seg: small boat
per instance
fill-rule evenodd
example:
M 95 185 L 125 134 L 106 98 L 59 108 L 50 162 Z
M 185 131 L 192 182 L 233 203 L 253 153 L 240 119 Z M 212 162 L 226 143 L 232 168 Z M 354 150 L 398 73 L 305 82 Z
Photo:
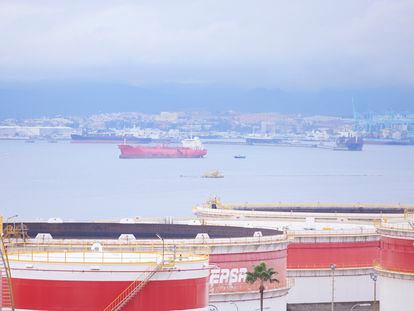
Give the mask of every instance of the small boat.
M 246 156 L 244 155 L 235 155 L 234 158 L 237 159 L 246 159 Z
M 201 177 L 206 178 L 224 178 L 224 176 L 220 171 L 216 170 L 209 172 L 207 172 Z
M 29 139 L 25 140 L 25 143 L 35 143 L 35 140 L 33 139 Z

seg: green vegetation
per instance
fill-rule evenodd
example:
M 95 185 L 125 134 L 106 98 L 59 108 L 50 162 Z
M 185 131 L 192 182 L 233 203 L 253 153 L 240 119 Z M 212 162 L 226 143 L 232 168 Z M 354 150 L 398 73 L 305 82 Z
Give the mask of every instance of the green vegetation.
M 279 283 L 279 280 L 275 277 L 278 273 L 272 269 L 274 268 L 267 268 L 266 263 L 263 262 L 256 266 L 253 266 L 253 271 L 251 272 L 247 272 L 246 282 L 253 284 L 257 281 L 261 282 L 260 283 L 259 289 L 260 295 L 260 310 L 263 311 L 263 296 L 265 288 L 265 283 L 268 282 L 272 283 L 275 282 Z

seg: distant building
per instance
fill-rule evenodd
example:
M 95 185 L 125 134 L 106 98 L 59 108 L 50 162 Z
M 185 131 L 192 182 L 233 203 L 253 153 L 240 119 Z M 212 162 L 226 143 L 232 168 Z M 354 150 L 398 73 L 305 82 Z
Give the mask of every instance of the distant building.
M 156 121 L 167 122 L 174 122 L 178 120 L 179 114 L 178 112 L 162 112 L 157 116 L 156 117 Z
M 72 133 L 73 129 L 69 127 L 63 127 L 59 126 L 55 127 L 51 126 L 0 126 L 0 138 L 7 139 L 32 138 L 51 138 L 68 139 Z
M 273 122 L 262 121 L 261 124 L 261 130 L 260 128 L 261 134 L 268 135 L 275 135 L 276 131 L 276 124 L 277 123 Z

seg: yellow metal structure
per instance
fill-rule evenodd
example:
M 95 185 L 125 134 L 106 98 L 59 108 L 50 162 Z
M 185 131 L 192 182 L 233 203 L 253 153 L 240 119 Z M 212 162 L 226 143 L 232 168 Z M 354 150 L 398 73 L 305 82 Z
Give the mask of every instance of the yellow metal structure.
M 7 226 L 2 230 L 4 237 L 4 239 L 21 239 L 25 242 L 29 237 L 27 233 L 28 230 L 26 225 L 22 224 L 7 224 Z
M 3 219 L 0 215 L 0 230 L 1 228 L 0 237 L 0 271 L 1 287 L 0 291 L 1 295 L 0 300 L 0 310 L 6 309 L 15 311 L 14 305 L 12 287 L 11 272 L 8 259 L 7 249 L 5 246 L 3 238 Z

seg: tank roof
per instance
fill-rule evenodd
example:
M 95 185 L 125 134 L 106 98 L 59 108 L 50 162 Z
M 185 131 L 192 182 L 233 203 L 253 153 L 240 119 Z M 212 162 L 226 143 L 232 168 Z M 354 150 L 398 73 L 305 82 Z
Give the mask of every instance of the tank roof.
M 176 224 L 144 223 L 131 223 L 99 222 L 63 222 L 59 223 L 39 222 L 23 222 L 15 225 L 23 225 L 29 237 L 34 238 L 40 233 L 49 233 L 54 239 L 117 239 L 123 234 L 132 234 L 137 239 L 159 239 L 157 235 L 165 239 L 194 239 L 199 233 L 206 233 L 211 238 L 234 238 L 251 237 L 259 230 L 263 236 L 283 235 L 282 231 L 273 229 L 255 228 L 248 228 L 240 226 L 202 225 Z

